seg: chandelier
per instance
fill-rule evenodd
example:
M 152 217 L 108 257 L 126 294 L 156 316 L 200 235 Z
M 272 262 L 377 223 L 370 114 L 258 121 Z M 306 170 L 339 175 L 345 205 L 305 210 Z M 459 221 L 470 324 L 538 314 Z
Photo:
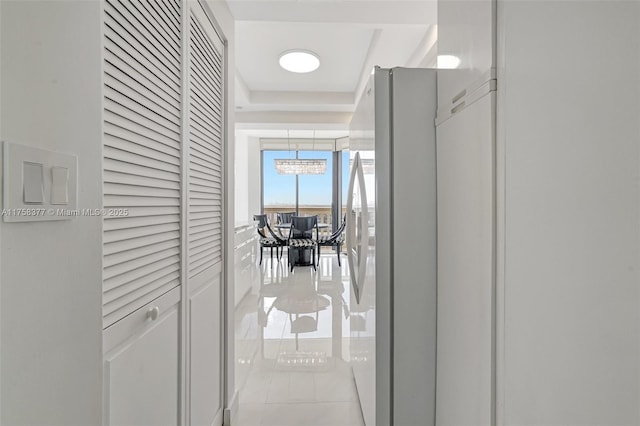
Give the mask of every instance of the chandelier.
M 327 159 L 274 159 L 275 164 L 275 168 L 278 174 L 283 175 L 315 174 L 324 174 L 327 169 Z
M 288 175 L 313 174 L 318 175 L 325 174 L 327 169 L 327 159 L 307 159 L 291 158 L 289 159 L 274 159 L 275 167 L 278 174 L 283 175 Z M 289 129 L 287 135 L 287 139 L 290 153 L 290 146 Z M 314 129 L 312 150 L 314 149 L 315 143 L 315 131 Z

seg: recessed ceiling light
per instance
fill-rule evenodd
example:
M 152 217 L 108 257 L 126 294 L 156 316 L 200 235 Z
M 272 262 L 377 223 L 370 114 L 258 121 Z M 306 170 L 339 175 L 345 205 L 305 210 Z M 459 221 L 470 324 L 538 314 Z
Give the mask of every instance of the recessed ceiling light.
M 306 73 L 314 71 L 319 67 L 320 63 L 319 57 L 315 54 L 313 52 L 300 50 L 291 50 L 293 51 L 288 51 L 281 54 L 279 59 L 279 63 L 281 67 L 288 71 L 298 73 Z
M 454 55 L 438 55 L 437 60 L 437 69 L 453 69 L 458 68 L 461 62 L 460 58 Z

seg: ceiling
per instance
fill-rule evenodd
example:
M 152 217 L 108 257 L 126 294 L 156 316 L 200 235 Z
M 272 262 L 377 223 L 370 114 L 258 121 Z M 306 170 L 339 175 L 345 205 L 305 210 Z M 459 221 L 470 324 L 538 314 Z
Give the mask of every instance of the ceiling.
M 236 21 L 235 45 L 236 77 L 236 121 L 238 129 L 249 131 L 253 135 L 272 135 L 286 129 L 311 130 L 318 132 L 317 137 L 332 137 L 346 130 L 351 116 L 374 66 L 426 66 L 435 60 L 436 20 L 436 0 L 359 0 L 353 1 L 331 0 L 226 0 Z M 294 49 L 310 50 L 320 57 L 320 66 L 316 71 L 305 74 L 294 74 L 279 67 L 278 60 L 281 52 Z

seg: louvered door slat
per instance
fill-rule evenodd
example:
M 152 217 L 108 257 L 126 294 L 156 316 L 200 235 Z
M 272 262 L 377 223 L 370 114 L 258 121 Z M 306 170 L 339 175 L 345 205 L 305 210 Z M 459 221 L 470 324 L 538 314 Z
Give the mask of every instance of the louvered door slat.
M 106 28 L 106 34 L 109 41 L 115 43 L 123 49 L 129 52 L 131 57 L 135 58 L 137 62 L 142 63 L 148 71 L 161 80 L 166 80 L 167 85 L 179 95 L 180 86 L 173 83 L 177 76 L 175 72 L 163 65 L 162 60 L 158 58 L 152 53 L 146 50 L 145 46 L 138 41 L 128 32 L 118 25 L 111 16 L 106 16 L 105 20 Z
M 202 148 L 213 152 L 221 156 L 221 151 L 220 147 L 212 146 L 207 142 L 211 138 L 220 138 L 220 132 L 214 129 L 203 129 L 199 122 L 195 119 L 191 121 L 192 124 L 190 134 L 193 143 L 198 144 Z
M 219 116 L 221 112 L 220 107 L 217 103 L 216 99 L 221 97 L 221 91 L 217 90 L 216 86 L 212 86 L 211 82 L 205 80 L 199 77 L 195 69 L 194 72 L 194 79 L 192 80 L 195 87 L 200 89 L 205 88 L 213 88 L 216 90 L 212 90 L 208 93 L 202 93 L 195 96 L 194 100 L 198 102 L 206 108 L 210 108 L 212 112 Z
M 171 16 L 166 7 L 164 7 L 154 0 L 150 0 L 145 2 L 142 2 L 142 4 L 147 10 L 152 15 L 157 16 L 161 19 L 164 24 L 165 28 L 171 31 L 178 43 L 180 43 L 180 27 L 176 24 L 176 20 L 174 16 Z
M 172 267 L 179 266 L 179 256 L 169 256 L 169 257 L 161 259 L 155 262 L 146 264 L 142 267 L 137 268 L 125 276 L 122 275 L 111 278 L 104 279 L 105 286 L 105 290 L 109 291 L 122 286 L 124 287 L 123 292 L 134 282 L 139 282 L 135 280 L 143 280 L 150 275 L 154 274 L 161 269 L 166 268 L 173 270 Z M 154 282 L 148 282 L 147 285 L 153 286 Z
M 204 93 L 200 93 L 199 97 L 204 100 L 208 97 L 213 95 L 217 97 L 221 95 L 221 83 L 209 73 L 203 70 L 199 67 L 195 66 L 192 71 L 193 77 L 194 77 L 193 81 L 201 87 L 208 88 L 211 92 Z M 215 103 L 213 106 L 215 107 Z
M 215 151 L 216 148 L 214 147 L 207 146 L 202 139 L 197 137 L 193 132 L 191 136 L 193 136 L 194 141 L 191 145 L 192 149 L 198 154 L 195 155 L 204 155 L 211 158 L 212 161 L 219 162 L 222 160 L 222 153 L 219 151 Z
M 223 106 L 222 91 L 222 56 L 219 50 L 220 40 L 213 41 L 202 28 L 202 24 L 193 13 L 189 20 L 190 65 L 189 70 L 190 83 L 189 102 L 189 141 L 190 139 L 188 196 L 189 202 L 188 233 L 189 262 L 188 267 L 189 277 L 193 277 L 222 262 L 222 245 L 223 165 L 222 110 Z
M 157 41 L 161 46 L 167 50 L 170 58 L 180 54 L 180 38 L 173 33 L 170 28 L 163 24 L 162 15 L 155 13 L 150 13 L 147 5 L 148 1 L 136 2 L 118 0 L 129 12 L 135 18 L 136 22 L 145 27 L 147 33 Z
M 137 184 L 146 187 L 179 190 L 180 186 L 179 182 L 158 179 L 145 176 L 138 176 L 126 173 L 111 172 L 105 169 L 104 174 L 104 178 L 110 182 L 119 184 L 132 185 Z
M 179 214 L 175 214 L 171 215 L 142 216 L 132 217 L 128 216 L 123 218 L 115 218 L 104 221 L 104 229 L 109 231 L 114 230 L 118 230 L 142 227 L 143 226 L 148 226 L 150 220 L 164 224 L 173 223 L 177 223 L 181 220 Z
M 120 155 L 117 153 L 128 154 L 133 154 L 145 157 L 171 165 L 176 165 L 175 156 L 180 151 L 156 141 L 151 141 L 141 135 L 133 133 L 110 123 L 106 123 L 104 127 L 105 139 L 105 146 L 111 148 L 111 155 Z
M 205 33 L 201 27 L 196 17 L 192 16 L 191 19 L 191 25 L 192 32 L 190 33 L 192 50 L 205 52 L 204 58 L 211 68 L 222 77 L 222 54 L 210 41 L 209 37 Z
M 178 255 L 180 251 L 179 247 L 173 247 L 168 249 L 156 251 L 150 254 L 111 266 L 105 268 L 104 275 L 104 279 L 108 281 L 113 278 L 126 274 L 142 270 L 142 268 L 159 261 L 170 259 L 174 260 L 179 259 Z
M 105 295 L 105 310 L 107 314 L 113 312 L 119 308 L 119 305 L 130 303 L 132 295 L 135 298 L 136 293 L 145 288 L 149 282 L 154 282 L 158 286 L 155 288 L 160 288 L 164 286 L 168 283 L 174 282 L 179 279 L 179 273 L 169 267 L 157 269 L 154 273 L 141 278 L 128 287 L 117 287 L 109 291 Z M 119 303 L 112 303 L 115 301 Z M 128 298 L 124 300 L 123 298 Z
M 210 173 L 201 172 L 194 169 L 194 170 L 191 171 L 191 176 L 203 180 L 211 182 L 221 182 L 222 179 L 221 176 L 213 175 Z
M 117 104 L 108 101 L 107 99 L 105 108 L 109 108 L 104 115 L 106 121 L 113 125 L 149 139 L 163 143 L 168 146 L 173 147 L 179 146 L 179 135 L 174 132 L 172 132 L 150 119 L 133 111 L 122 108 Z
M 178 19 L 179 21 L 180 17 L 180 14 L 181 6 L 179 2 L 180 1 L 173 1 L 169 0 L 165 2 L 171 7 L 171 11 Z
M 119 207 L 142 206 L 180 206 L 180 200 L 172 198 L 147 197 L 145 198 L 105 194 L 104 201 L 106 207 Z
M 166 240 L 158 244 L 149 245 L 133 249 L 104 256 L 103 264 L 105 268 L 109 268 L 126 263 L 132 260 L 138 259 L 172 248 L 179 247 L 179 243 L 172 240 Z
M 136 238 L 150 236 L 156 234 L 170 233 L 174 231 L 179 231 L 180 229 L 179 223 L 163 223 L 156 225 L 151 225 L 134 229 L 122 229 L 112 230 L 106 233 L 104 239 L 105 244 L 135 239 Z
M 173 136 L 179 135 L 180 127 L 175 125 L 175 117 L 165 118 L 164 113 L 167 111 L 158 111 L 157 105 L 141 94 L 135 89 L 122 82 L 116 80 L 110 77 L 105 77 L 105 88 L 104 92 L 105 96 L 112 104 L 110 108 L 119 108 L 137 113 L 149 120 L 158 124 L 170 131 Z
M 178 117 L 181 111 L 175 108 L 173 101 L 179 101 L 179 94 L 165 81 L 159 78 L 147 68 L 148 64 L 138 56 L 134 56 L 113 43 L 106 45 L 104 54 L 105 62 L 113 68 L 123 72 L 116 77 L 123 75 L 129 77 L 120 79 L 122 81 L 128 81 L 133 80 L 148 89 L 147 96 L 156 96 L 166 102 L 165 105 L 169 111 L 173 111 Z M 106 67 L 105 71 L 110 72 L 110 68 Z
M 213 155 L 208 152 L 204 152 L 202 151 L 207 151 L 206 148 L 197 147 L 196 144 L 193 144 L 193 156 L 198 159 L 198 160 L 206 163 L 208 162 L 212 162 L 217 163 L 220 159 L 220 155 Z
M 104 193 L 112 195 L 114 194 L 130 196 L 162 198 L 174 198 L 175 196 L 176 190 L 159 188 L 154 188 L 137 185 L 125 185 L 105 182 L 104 187 Z
M 179 54 L 179 48 L 166 39 L 166 29 L 158 30 L 151 24 L 147 20 L 134 5 L 139 2 L 116 0 L 115 4 L 117 5 L 120 15 L 124 20 L 118 20 L 122 23 L 125 30 L 140 40 L 146 45 L 149 51 L 161 61 L 167 61 L 165 66 L 173 72 L 180 73 L 180 66 L 173 68 L 172 58 Z
M 198 99 L 192 99 L 192 105 L 193 119 L 202 125 L 207 130 L 210 128 L 218 130 L 219 131 L 215 133 L 220 133 L 221 125 L 220 121 L 212 114 L 214 108 L 210 106 L 198 101 Z M 194 85 L 194 88 L 197 88 L 197 85 Z
M 129 216 L 105 217 L 103 223 L 103 327 L 109 326 L 180 284 L 181 256 L 181 144 L 182 132 L 181 77 L 180 10 L 173 1 L 125 0 L 106 0 L 104 8 L 105 25 L 104 108 L 103 182 L 104 206 L 127 209 Z
M 107 256 L 141 248 L 150 246 L 152 247 L 159 244 L 176 239 L 180 237 L 179 231 L 167 232 L 166 231 L 161 233 L 143 236 L 139 238 L 115 241 L 104 245 L 103 254 Z
M 217 229 L 210 229 L 210 230 L 198 233 L 192 237 L 192 241 L 195 246 L 199 246 L 201 241 L 208 242 L 215 241 L 221 238 L 221 232 Z
M 222 131 L 222 124 L 211 117 L 209 120 L 202 118 L 202 115 L 207 113 L 200 111 L 205 111 L 206 109 L 201 110 L 197 102 L 193 102 L 193 110 L 192 121 L 193 125 L 190 132 L 195 134 L 207 141 L 211 138 L 217 139 L 221 137 Z
M 215 169 L 212 165 L 210 169 L 208 169 L 208 168 L 211 163 L 205 158 L 200 157 L 195 155 L 191 156 L 191 160 L 194 164 L 194 166 L 197 165 L 201 166 L 201 168 L 211 174 L 216 175 L 220 171 L 216 168 L 221 166 L 217 165 Z
M 153 82 L 141 75 L 136 75 L 137 79 L 132 78 L 131 74 L 127 74 L 127 69 L 131 70 L 130 66 L 125 65 L 117 58 L 112 55 L 108 59 L 105 54 L 105 64 L 104 68 L 105 76 L 105 84 L 109 85 L 114 84 L 118 84 L 134 90 L 136 94 L 144 99 L 144 104 L 154 111 L 161 109 L 160 115 L 163 116 L 168 113 L 179 119 L 180 117 L 180 111 L 176 109 L 171 103 L 174 99 L 167 93 L 163 91 Z
M 171 172 L 175 174 L 179 174 L 179 165 L 177 165 L 173 162 L 164 161 L 142 156 L 133 152 L 127 151 L 113 147 L 104 145 L 104 157 L 110 159 L 121 162 L 157 170 L 162 171 Z M 131 146 L 129 149 L 133 151 L 137 149 L 137 147 Z M 105 141 L 109 140 L 105 137 Z M 144 177 L 147 174 L 143 174 Z
M 115 159 L 110 158 L 105 156 L 104 161 L 104 170 L 107 171 L 126 173 L 132 176 L 150 177 L 158 179 L 167 180 L 178 182 L 180 181 L 180 176 L 175 173 L 169 172 L 155 168 L 151 168 L 147 166 L 140 165 L 136 165 Z
M 118 1 L 106 0 L 112 7 L 106 13 L 105 19 L 111 28 L 121 36 L 127 39 L 131 46 L 150 60 L 158 63 L 157 69 L 164 73 L 170 78 L 174 76 L 179 78 L 180 74 L 180 65 L 175 63 L 173 59 L 176 56 L 180 56 L 178 52 L 171 53 L 142 25 L 134 23 L 135 21 L 126 7 Z
M 190 214 L 195 214 L 207 212 L 205 213 L 214 213 L 214 214 L 218 213 L 217 209 L 207 206 L 193 205 L 190 209 Z

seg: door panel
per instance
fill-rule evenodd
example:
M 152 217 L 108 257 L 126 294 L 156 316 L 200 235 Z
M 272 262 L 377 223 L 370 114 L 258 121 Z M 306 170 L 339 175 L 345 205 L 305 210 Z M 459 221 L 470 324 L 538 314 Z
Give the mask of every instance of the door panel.
M 178 375 L 179 352 L 178 331 L 179 318 L 177 305 L 173 305 L 164 312 L 160 312 L 158 318 L 146 328 L 138 326 L 142 331 L 126 340 L 123 345 L 117 347 L 105 356 L 105 382 L 107 395 L 105 424 L 118 425 L 178 425 L 179 382 Z
M 190 412 L 191 425 L 204 425 L 219 424 L 222 417 L 222 395 L 221 344 L 222 337 L 220 328 L 222 312 L 214 308 L 221 306 L 220 293 L 220 276 L 216 273 L 201 290 L 190 298 L 190 317 L 191 339 L 190 353 L 191 363 L 190 369 L 191 373 L 190 388 L 191 399 Z

